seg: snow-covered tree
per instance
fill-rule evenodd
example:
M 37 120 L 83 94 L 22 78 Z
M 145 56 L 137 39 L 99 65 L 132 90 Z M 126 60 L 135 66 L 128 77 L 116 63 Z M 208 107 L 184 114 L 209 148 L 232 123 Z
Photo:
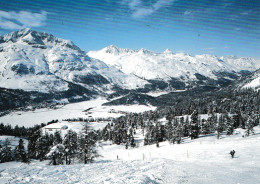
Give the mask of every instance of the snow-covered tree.
M 50 140 L 50 136 L 47 134 L 43 134 L 45 135 L 41 135 L 41 137 L 37 139 L 36 143 L 35 147 L 36 145 L 36 159 L 40 159 L 38 160 L 43 161 L 46 157 L 45 158 L 46 154 L 50 151 L 51 146 L 53 146 L 51 141 Z
M 253 117 L 255 116 L 252 114 L 250 115 L 249 115 L 247 120 L 245 124 L 246 132 L 245 130 L 245 135 L 248 136 L 251 134 L 254 134 L 254 122 L 255 124 Z
M 62 144 L 62 137 L 60 132 L 59 131 L 55 131 L 53 139 L 54 143 L 54 145 L 61 144 Z
M 64 164 L 65 152 L 65 148 L 63 144 L 58 144 L 54 146 L 53 146 L 50 151 L 46 155 L 47 158 L 50 159 L 50 164 L 53 165 L 62 165 Z
M 205 134 L 204 135 L 211 133 L 211 131 L 210 122 L 204 119 L 202 119 L 201 126 L 201 134 Z
M 174 130 L 172 123 L 171 119 L 170 121 L 169 119 L 165 126 L 166 132 L 166 139 L 171 143 L 172 143 Z
M 226 135 L 232 135 L 234 130 L 234 125 L 231 119 L 227 116 L 226 116 L 224 121 L 226 122 L 224 122 L 226 129 Z
M 220 135 L 225 129 L 224 116 L 226 115 L 222 116 L 224 115 L 221 115 L 217 124 L 216 124 L 217 138 L 218 140 L 220 137 Z

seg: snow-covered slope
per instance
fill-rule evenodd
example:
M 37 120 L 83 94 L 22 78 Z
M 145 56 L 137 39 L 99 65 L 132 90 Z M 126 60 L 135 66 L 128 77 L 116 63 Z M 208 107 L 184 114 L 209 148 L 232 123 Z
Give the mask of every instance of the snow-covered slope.
M 135 88 L 138 86 L 143 86 L 146 82 L 132 75 L 126 75 L 114 67 L 110 67 L 101 61 L 88 57 L 85 52 L 75 45 L 70 41 L 57 38 L 50 34 L 35 31 L 28 29 L 23 29 L 0 37 L 0 87 L 16 89 L 21 89 L 29 91 L 53 92 L 54 91 L 66 91 L 68 88 L 68 81 L 81 85 L 91 90 L 108 89 L 111 87 L 110 83 L 129 88 Z
M 165 81 L 169 80 L 173 78 L 180 78 L 188 80 L 194 80 L 198 79 L 197 74 L 199 74 L 209 78 L 217 80 L 220 77 L 224 77 L 227 79 L 231 79 L 233 78 L 226 74 L 228 73 L 239 76 L 241 71 L 254 71 L 260 67 L 260 62 L 255 60 L 252 58 L 240 58 L 233 56 L 222 57 L 218 57 L 213 55 L 199 55 L 191 56 L 187 54 L 181 53 L 173 53 L 168 49 L 162 53 L 157 53 L 144 49 L 137 50 L 125 49 L 119 48 L 113 45 L 112 45 L 98 51 L 92 51 L 88 52 L 89 56 L 103 61 L 110 66 L 114 66 L 121 70 L 127 74 L 134 74 L 142 78 L 149 79 L 162 79 Z
M 228 183 L 255 184 L 259 184 L 260 160 L 260 143 L 260 129 L 258 125 L 255 129 L 256 134 L 248 137 L 242 137 L 244 130 L 240 129 L 235 130 L 234 135 L 230 136 L 221 135 L 221 139 L 217 139 L 214 135 L 202 136 L 197 140 L 184 139 L 184 142 L 180 144 L 169 144 L 169 142 L 160 143 L 160 149 L 153 145 L 145 146 L 140 142 L 139 147 L 125 149 L 125 145 L 111 145 L 111 142 L 103 142 L 98 149 L 100 156 L 94 163 L 88 164 L 61 165 L 57 166 L 50 166 L 47 161 L 33 161 L 29 164 L 17 162 L 0 163 L 0 183 L 55 183 L 59 184 L 70 183 L 88 183 L 95 184 L 106 183 L 123 184 L 127 183 L 142 184 L 171 184 L 175 183 L 182 184 L 224 184 Z M 236 150 L 235 157 L 232 159 L 229 154 L 230 150 Z M 136 138 L 142 139 L 141 132 L 138 131 Z
M 241 88 L 251 88 L 257 90 L 259 90 L 260 88 L 260 70 L 258 70 L 256 71 L 245 79 L 240 85 L 241 86 L 243 87 Z

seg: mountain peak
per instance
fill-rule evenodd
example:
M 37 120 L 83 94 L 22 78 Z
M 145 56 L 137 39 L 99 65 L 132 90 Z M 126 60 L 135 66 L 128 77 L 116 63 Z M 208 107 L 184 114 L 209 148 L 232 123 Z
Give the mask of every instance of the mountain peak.
M 114 45 L 109 45 L 109 46 L 104 48 L 104 50 L 103 48 L 104 52 L 117 55 L 119 54 L 119 48 Z
M 71 49 L 76 50 L 83 52 L 80 48 L 75 45 L 72 41 L 54 37 L 52 34 L 48 34 L 44 32 L 40 32 L 38 31 L 32 30 L 29 28 L 23 28 L 25 29 L 18 30 L 2 36 L 0 39 L 3 42 L 8 43 L 6 42 L 10 42 L 17 43 L 15 42 L 27 43 L 28 45 L 32 45 L 35 47 L 41 48 L 45 49 L 48 44 L 60 46 L 65 47 L 67 47 Z
M 143 48 L 141 48 L 138 52 L 138 53 L 145 54 L 149 54 L 153 53 L 153 52 Z
M 102 49 L 102 51 L 109 54 L 116 55 L 128 53 L 132 53 L 137 51 L 135 51 L 130 49 L 124 48 L 120 48 L 114 45 L 110 45 Z
M 20 35 L 22 35 L 29 34 L 27 33 L 34 31 L 29 28 L 24 28 L 17 31 Z
M 167 54 L 173 54 L 173 52 L 169 49 L 168 48 L 162 53 Z

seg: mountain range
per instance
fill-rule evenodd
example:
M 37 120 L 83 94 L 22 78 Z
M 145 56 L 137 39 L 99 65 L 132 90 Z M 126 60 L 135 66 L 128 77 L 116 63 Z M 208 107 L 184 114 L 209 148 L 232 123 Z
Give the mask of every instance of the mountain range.
M 197 55 L 193 56 L 182 53 L 174 53 L 168 49 L 162 53 L 158 53 L 143 49 L 138 50 L 124 49 L 112 45 L 98 51 L 93 51 L 85 52 L 77 46 L 71 41 L 57 38 L 50 34 L 34 31 L 28 28 L 24 29 L 0 36 L 0 104 L 3 105 L 2 110 L 16 107 L 29 105 L 47 101 L 54 102 L 69 102 L 85 100 L 98 96 L 113 97 L 131 93 L 146 93 L 156 91 L 163 91 L 172 92 L 178 90 L 188 90 L 200 88 L 207 89 L 214 89 L 229 85 L 232 81 L 237 79 L 242 76 L 250 74 L 260 68 L 260 62 L 252 58 L 242 58 L 234 56 L 227 56 L 219 57 L 212 55 Z M 252 87 L 259 89 L 259 71 L 239 84 L 241 88 Z

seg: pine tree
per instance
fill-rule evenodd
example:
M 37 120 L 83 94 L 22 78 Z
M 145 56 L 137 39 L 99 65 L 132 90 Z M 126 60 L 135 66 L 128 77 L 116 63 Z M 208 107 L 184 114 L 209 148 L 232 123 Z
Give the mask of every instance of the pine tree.
M 96 148 L 96 141 L 94 138 L 94 134 L 96 134 L 92 131 L 90 131 L 90 129 L 88 125 L 86 124 L 83 128 L 83 129 L 80 135 L 79 134 L 78 143 L 78 156 L 80 160 L 86 164 L 93 161 L 98 155 Z
M 6 139 L 5 140 L 2 147 L 0 151 L 0 163 L 8 162 L 13 160 L 13 158 L 12 151 L 10 146 L 11 144 L 8 138 Z
M 166 139 L 171 143 L 172 143 L 174 130 L 172 123 L 171 119 L 170 121 L 169 119 L 168 122 L 166 124 Z
M 188 116 L 186 116 L 186 119 L 184 123 L 184 117 L 181 117 L 180 122 L 182 125 L 183 131 L 182 129 L 183 135 L 184 137 L 188 137 L 189 135 L 189 123 Z
M 36 142 L 36 159 L 40 159 L 38 160 L 42 161 L 46 158 L 46 154 L 50 151 L 50 149 L 53 145 L 51 143 L 50 138 L 48 134 L 44 134 L 46 135 L 43 135 L 39 138 L 38 139 Z
M 54 140 L 54 145 L 61 144 L 62 144 L 62 137 L 59 131 L 55 131 L 54 135 L 54 139 L 53 142 Z
M 227 115 L 225 118 L 226 135 L 232 135 L 234 130 L 234 126 L 232 121 Z
M 77 133 L 71 130 L 68 130 L 68 131 L 64 138 L 63 143 L 63 144 L 65 148 L 65 156 L 66 164 L 71 164 L 72 159 L 75 158 L 77 151 Z
M 251 134 L 254 134 L 254 121 L 253 116 L 255 115 L 252 114 L 250 115 L 249 115 L 247 120 L 245 124 L 246 132 L 245 130 L 245 135 L 248 136 Z
M 154 134 L 155 138 L 155 139 L 157 147 L 159 147 L 159 142 L 161 142 L 163 138 L 162 137 L 161 125 L 160 122 L 156 122 L 155 129 L 155 136 Z
M 41 137 L 41 131 L 38 129 L 35 130 L 34 128 L 29 134 L 28 141 L 28 157 L 31 159 L 36 159 L 37 152 L 36 145 L 37 140 Z
M 23 139 L 20 139 L 19 141 L 19 145 L 17 146 L 16 147 L 14 151 L 14 156 L 15 160 L 24 162 L 24 163 L 28 162 L 27 154 L 26 154 L 24 146 L 24 142 Z
M 175 129 L 175 142 L 176 140 L 177 144 L 180 144 L 181 143 L 181 139 L 183 136 L 183 130 L 182 132 L 183 128 L 182 125 L 179 123 Z
M 201 133 L 205 135 L 211 133 L 210 126 L 210 122 L 204 119 L 202 119 L 201 129 Z
M 152 122 L 153 121 L 148 121 L 147 128 L 146 126 L 146 131 L 144 141 L 144 145 L 150 145 L 154 143 L 155 135 L 154 137 L 155 128 Z
M 50 153 L 45 154 L 47 155 L 45 156 L 51 160 L 50 163 L 52 165 L 62 165 L 64 164 L 65 152 L 65 148 L 63 144 L 58 144 L 54 146 L 53 146 L 49 152 Z
M 198 117 L 198 113 L 195 109 L 191 115 L 191 120 L 190 131 L 190 135 L 191 139 L 195 139 L 198 138 L 199 134 L 199 130 Z

